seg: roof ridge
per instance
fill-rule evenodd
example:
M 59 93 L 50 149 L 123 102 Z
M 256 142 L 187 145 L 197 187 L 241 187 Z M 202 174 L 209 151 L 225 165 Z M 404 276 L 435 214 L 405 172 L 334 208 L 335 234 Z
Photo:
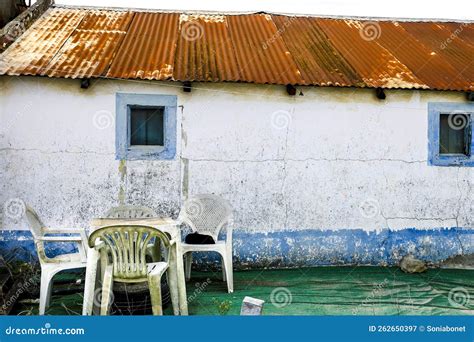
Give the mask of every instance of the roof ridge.
M 198 10 L 171 10 L 146 8 L 124 7 L 89 6 L 79 5 L 74 5 L 58 4 L 54 3 L 51 7 L 59 8 L 92 10 L 117 11 L 130 11 L 156 13 L 176 13 L 189 14 L 212 15 L 244 15 L 263 14 L 289 16 L 302 17 L 342 20 L 384 21 L 417 22 L 443 22 L 466 23 L 474 23 L 474 20 L 466 19 L 438 18 L 419 18 L 397 17 L 358 16 L 346 15 L 336 15 L 314 14 L 291 13 L 267 11 L 220 11 Z

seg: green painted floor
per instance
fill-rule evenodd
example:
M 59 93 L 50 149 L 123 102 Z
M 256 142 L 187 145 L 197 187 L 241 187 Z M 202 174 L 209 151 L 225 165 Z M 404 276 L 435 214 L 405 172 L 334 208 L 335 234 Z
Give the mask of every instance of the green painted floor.
M 219 273 L 194 272 L 191 281 L 187 283 L 189 310 L 190 315 L 238 315 L 242 301 L 245 296 L 251 296 L 265 300 L 264 315 L 474 315 L 474 270 L 461 270 L 431 269 L 421 274 L 405 274 L 397 268 L 381 267 L 320 267 L 282 270 L 258 270 L 235 272 L 234 293 L 229 295 Z M 69 290 L 70 294 L 55 294 L 48 314 L 69 315 L 81 314 L 82 294 Z M 37 314 L 36 305 L 24 303 L 16 306 L 13 314 Z M 170 314 L 170 307 L 164 313 Z

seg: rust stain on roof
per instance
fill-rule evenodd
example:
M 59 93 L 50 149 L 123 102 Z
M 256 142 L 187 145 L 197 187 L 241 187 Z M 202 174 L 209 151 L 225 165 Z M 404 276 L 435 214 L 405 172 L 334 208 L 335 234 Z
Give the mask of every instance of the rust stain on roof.
M 442 58 L 448 63 L 453 66 L 457 74 L 456 80 L 452 81 L 466 81 L 471 84 L 470 89 L 474 88 L 473 84 L 474 74 L 474 47 L 469 44 L 465 43 L 462 39 L 458 39 L 454 33 L 453 37 L 451 30 L 442 23 L 432 25 L 431 29 L 428 31 L 413 24 L 408 22 L 406 23 L 401 23 L 401 25 L 407 32 L 424 45 L 428 47 Z M 474 26 L 472 23 L 470 27 Z
M 344 20 L 322 19 L 317 22 L 335 47 L 353 67 L 361 77 L 365 84 L 372 87 L 393 88 L 427 88 L 427 86 L 420 80 L 403 64 L 391 53 L 377 42 L 378 38 L 383 34 L 379 27 L 371 22 L 362 22 L 354 20 Z M 366 29 L 366 28 L 373 24 L 373 30 Z
M 273 19 L 283 39 L 295 61 L 302 76 L 307 84 L 314 84 L 324 86 L 332 85 L 337 86 L 363 85 L 362 81 L 355 71 L 338 51 L 333 46 L 326 35 L 318 25 L 318 18 L 291 17 L 278 15 L 274 15 Z
M 450 31 L 451 35 L 450 36 L 451 39 L 460 39 L 464 41 L 464 43 L 471 44 L 469 45 L 474 46 L 474 29 L 473 25 L 470 25 L 466 23 L 443 23 L 443 26 L 447 28 L 446 29 Z
M 115 57 L 106 76 L 116 78 L 133 78 L 155 80 L 167 80 L 172 78 L 174 67 L 174 59 L 176 47 L 179 15 L 174 13 L 156 13 L 136 12 L 126 36 Z
M 377 42 L 391 52 L 396 58 L 410 69 L 423 83 L 432 85 L 432 88 L 447 89 L 451 87 L 458 89 L 465 89 L 469 87 L 469 83 L 459 77 L 459 72 L 435 51 L 421 42 L 411 35 L 400 25 L 389 22 L 384 22 L 379 24 L 382 32 Z M 436 69 L 436 73 L 432 72 Z
M 227 81 L 266 84 L 438 89 L 467 91 L 474 89 L 474 23 L 417 22 L 378 20 L 371 21 L 263 14 L 238 15 L 165 13 L 127 10 L 108 10 L 54 7 L 47 11 L 15 42 L 0 57 L 0 75 L 43 75 L 53 77 L 79 78 L 102 77 L 110 78 L 213 82 Z
M 305 83 L 297 66 L 276 27 L 272 20 L 268 19 L 268 15 L 258 14 L 253 15 L 233 15 L 227 17 L 230 33 L 234 47 L 241 76 L 241 81 L 258 83 L 263 84 L 267 83 L 274 84 L 305 84 Z
M 126 30 L 133 15 L 131 12 L 89 11 L 84 17 L 81 22 L 41 73 L 41 75 L 56 77 L 84 78 L 97 77 L 104 75 L 112 59 L 117 48 L 120 44 L 125 36 Z
M 53 8 L 48 10 L 16 41 L 0 56 L 0 74 L 17 75 L 39 75 L 42 68 L 46 66 L 56 54 L 67 39 L 72 34 L 87 12 L 79 10 L 65 10 Z
M 174 80 L 187 81 L 207 81 L 211 82 L 228 81 L 240 81 L 239 69 L 234 51 L 225 16 L 219 15 L 198 15 L 194 16 L 184 15 L 180 15 L 180 26 L 178 34 L 178 42 L 175 60 L 175 69 L 173 75 Z

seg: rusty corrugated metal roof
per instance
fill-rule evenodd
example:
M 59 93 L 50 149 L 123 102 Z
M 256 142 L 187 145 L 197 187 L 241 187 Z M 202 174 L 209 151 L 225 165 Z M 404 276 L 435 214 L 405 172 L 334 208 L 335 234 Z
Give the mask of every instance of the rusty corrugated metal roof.
M 255 15 L 229 15 L 227 18 L 229 25 L 229 30 L 239 66 L 242 81 L 264 84 L 266 83 L 275 84 L 305 84 L 293 58 L 287 48 L 273 21 L 271 16 L 267 14 L 257 14 Z
M 166 13 L 129 10 L 54 7 L 49 10 L 0 56 L 0 75 L 34 75 L 76 78 L 104 77 L 109 78 L 213 82 L 227 81 L 266 84 L 436 89 L 465 91 L 474 90 L 474 23 L 450 22 L 340 19 L 297 16 L 272 15 L 263 13 L 247 14 L 208 14 Z
M 239 68 L 229 32 L 227 28 L 228 24 L 225 16 L 193 15 L 181 14 L 180 19 L 177 50 L 175 61 L 175 70 L 172 77 L 176 80 L 187 81 L 206 81 L 210 82 L 229 81 L 240 81 Z
M 80 10 L 71 10 L 65 11 L 61 9 L 51 8 L 29 28 L 26 34 L 24 34 L 7 49 L 0 57 L 0 73 L 11 75 L 36 75 L 40 74 L 42 68 L 46 66 L 56 54 L 84 17 L 87 12 Z
M 304 80 L 309 84 L 325 86 L 331 85 L 338 86 L 364 85 L 361 79 L 340 53 L 335 49 L 322 29 L 318 26 L 316 18 L 292 17 L 277 15 L 271 16 L 279 31 L 283 33 L 282 37 L 298 67 Z
M 179 15 L 166 13 L 151 13 L 137 12 L 134 16 L 123 43 L 116 53 L 106 77 L 127 79 L 131 78 L 155 80 L 163 80 L 172 79 L 175 56 Z
M 458 38 L 463 40 L 466 43 L 472 45 L 470 46 L 474 46 L 474 25 L 470 25 L 466 23 L 454 23 L 446 22 L 442 24 L 452 33 L 450 34 L 455 34 Z
M 371 24 L 353 20 L 344 20 L 323 19 L 318 21 L 318 23 L 334 46 L 354 68 L 365 84 L 371 87 L 392 88 L 423 88 L 428 87 L 418 79 L 408 67 L 399 61 L 391 52 L 380 45 L 377 41 L 377 36 L 372 37 L 368 33 L 366 38 L 361 34 L 366 26 Z M 373 29 L 373 34 L 384 33 L 376 25 Z
M 41 71 L 41 75 L 57 77 L 85 78 L 94 77 L 99 77 L 105 74 L 111 62 L 115 52 L 125 36 L 133 13 L 129 12 L 97 11 L 88 11 L 82 20 L 45 68 Z
M 383 33 L 378 39 L 378 43 L 391 52 L 397 59 L 411 70 L 415 70 L 416 76 L 425 84 L 437 84 L 439 88 L 448 89 L 453 86 L 456 89 L 462 89 L 466 83 L 459 79 L 459 72 L 440 55 L 429 47 L 423 44 L 413 36 L 407 33 L 403 27 L 397 23 L 385 22 L 379 24 Z M 433 70 L 442 70 L 442 73 L 434 73 Z
M 474 47 L 457 38 L 456 34 L 452 34 L 451 30 L 442 23 L 433 24 L 429 34 L 428 34 L 412 23 L 406 22 L 408 23 L 399 23 L 405 30 L 422 44 L 427 46 L 432 49 L 432 51 L 438 54 L 446 61 L 454 67 L 458 75 L 456 80 L 462 82 L 470 77 L 472 90 L 473 77 L 474 73 Z M 470 28 L 474 27 L 473 23 Z

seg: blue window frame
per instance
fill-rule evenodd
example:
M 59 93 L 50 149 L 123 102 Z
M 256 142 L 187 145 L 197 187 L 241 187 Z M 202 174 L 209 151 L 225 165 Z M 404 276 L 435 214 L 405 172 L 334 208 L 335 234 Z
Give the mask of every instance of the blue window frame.
M 428 144 L 429 164 L 437 166 L 474 166 L 474 157 L 473 153 L 474 147 L 474 135 L 472 135 L 474 114 L 474 103 L 428 103 L 429 124 L 428 131 Z
M 176 139 L 177 119 L 176 115 L 177 107 L 177 97 L 173 95 L 134 94 L 116 93 L 116 155 L 117 159 L 135 160 L 146 160 L 150 159 L 167 160 L 174 159 L 176 154 Z

